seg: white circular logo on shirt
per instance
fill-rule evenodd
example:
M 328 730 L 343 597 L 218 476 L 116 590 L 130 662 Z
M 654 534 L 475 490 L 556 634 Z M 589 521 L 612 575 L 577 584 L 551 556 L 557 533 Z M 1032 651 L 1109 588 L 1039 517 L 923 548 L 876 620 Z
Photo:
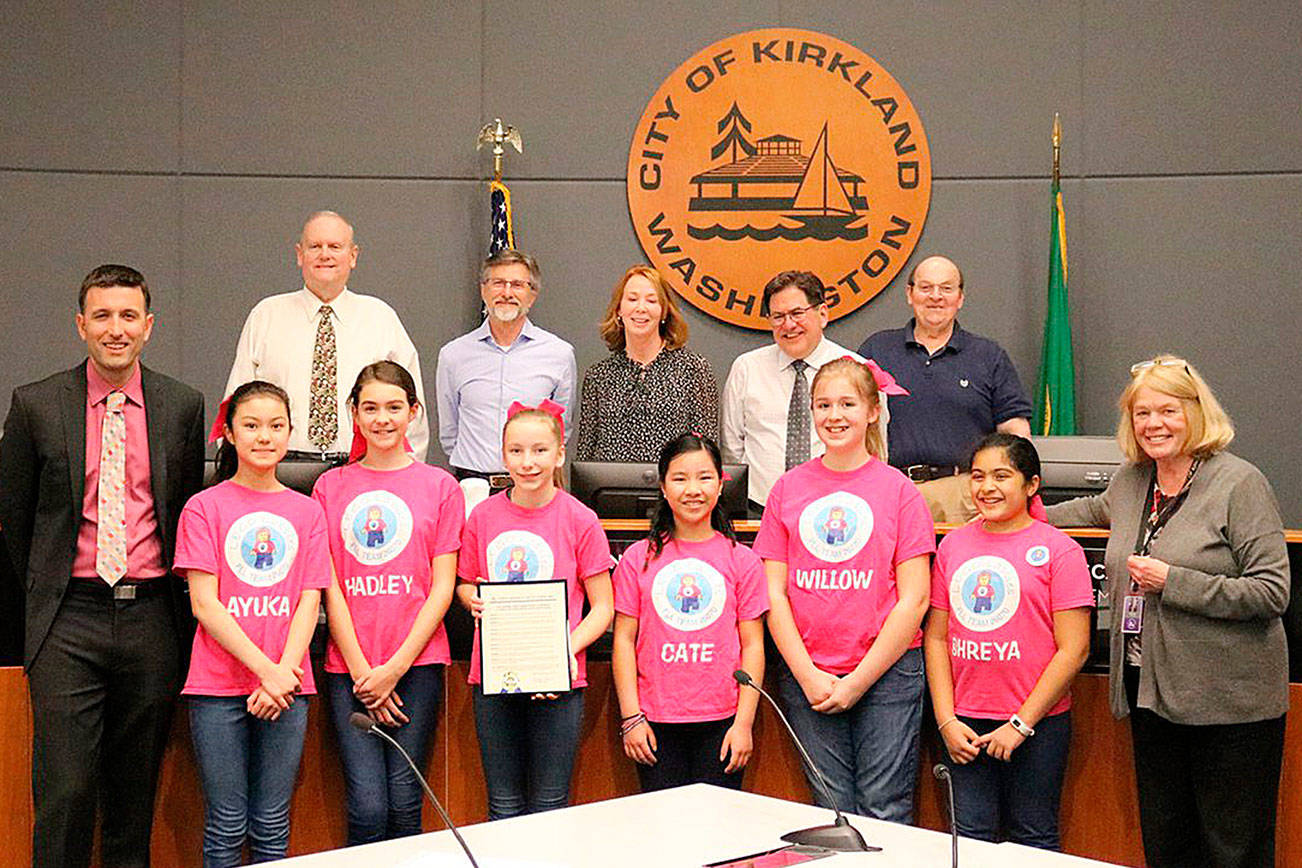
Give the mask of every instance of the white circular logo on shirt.
M 963 627 L 975 632 L 987 632 L 997 629 L 1007 623 L 1017 611 L 1020 601 L 1020 581 L 1017 571 L 1010 562 L 998 556 L 984 555 L 967 560 L 955 570 L 950 581 L 949 598 L 951 613 Z
M 848 492 L 838 491 L 815 500 L 806 506 L 801 513 L 798 524 L 801 542 L 812 555 L 825 562 L 843 562 L 857 555 L 868 541 L 873 529 L 873 514 L 867 503 L 861 498 Z
M 295 559 L 299 544 L 298 536 L 293 526 L 287 519 L 269 512 L 255 512 L 243 516 L 230 526 L 224 542 L 224 554 L 231 571 L 244 583 L 258 587 L 267 587 L 277 584 L 286 577 Z
M 1050 551 L 1047 545 L 1036 545 L 1027 550 L 1024 558 L 1029 565 L 1037 567 L 1046 564 L 1050 558 Z
M 665 565 L 655 575 L 651 592 L 656 612 L 666 625 L 682 631 L 697 631 L 712 625 L 722 613 L 727 599 L 727 592 L 724 577 L 713 566 L 697 558 L 682 558 Z
M 539 535 L 523 530 L 513 530 L 500 533 L 486 547 L 487 574 L 484 579 L 491 582 L 515 582 L 552 579 L 554 575 L 554 555 L 548 543 Z
M 340 530 L 346 551 L 360 563 L 368 565 L 380 564 L 391 560 L 403 551 L 410 539 L 413 527 L 412 514 L 403 500 L 390 492 L 381 489 L 358 494 L 348 505 L 342 514 Z

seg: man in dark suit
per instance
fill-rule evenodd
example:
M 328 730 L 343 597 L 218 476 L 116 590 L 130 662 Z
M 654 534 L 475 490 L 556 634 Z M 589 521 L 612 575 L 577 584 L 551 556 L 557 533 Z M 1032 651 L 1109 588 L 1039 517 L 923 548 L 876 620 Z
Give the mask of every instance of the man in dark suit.
M 192 634 L 189 609 L 180 581 L 170 574 L 179 511 L 201 484 L 204 446 L 203 398 L 196 390 L 141 366 L 138 359 L 153 327 L 149 290 L 141 273 L 123 266 L 105 265 L 92 270 L 81 286 L 76 326 L 88 349 L 88 361 L 14 391 L 0 446 L 0 521 L 14 571 L 26 584 L 24 660 L 33 711 L 34 866 L 73 868 L 88 865 L 97 804 L 101 815 L 103 866 L 147 866 L 158 770 Z

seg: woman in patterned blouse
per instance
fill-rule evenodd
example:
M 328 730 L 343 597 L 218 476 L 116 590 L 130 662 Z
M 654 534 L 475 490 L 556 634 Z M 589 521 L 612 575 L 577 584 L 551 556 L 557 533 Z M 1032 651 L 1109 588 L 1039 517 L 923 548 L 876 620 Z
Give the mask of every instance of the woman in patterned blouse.
M 641 264 L 628 269 L 613 291 L 600 331 L 612 355 L 588 368 L 583 380 L 581 412 L 575 458 L 580 461 L 655 462 L 663 443 L 689 430 L 717 439 L 718 402 L 716 382 L 708 361 L 684 347 L 689 331 L 672 291 L 656 269 Z

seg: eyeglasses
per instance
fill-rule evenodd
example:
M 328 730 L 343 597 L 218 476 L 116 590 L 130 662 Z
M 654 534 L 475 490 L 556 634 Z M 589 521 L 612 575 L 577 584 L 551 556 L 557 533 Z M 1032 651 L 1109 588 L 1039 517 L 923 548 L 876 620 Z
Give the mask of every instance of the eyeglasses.
M 925 296 L 936 294 L 946 297 L 951 297 L 957 295 L 961 290 L 960 286 L 948 284 L 935 285 L 927 284 L 914 284 L 911 289 L 916 293 Z
M 1191 374 L 1186 360 L 1178 358 L 1169 358 L 1165 359 L 1157 359 L 1147 360 L 1136 363 L 1130 367 L 1130 375 L 1133 377 L 1144 371 L 1154 367 L 1183 367 L 1186 374 Z
M 491 278 L 482 282 L 487 286 L 496 291 L 500 291 L 508 288 L 513 291 L 520 292 L 531 289 L 533 285 L 531 281 L 517 280 L 508 280 L 500 278 Z
M 783 312 L 770 312 L 767 318 L 773 326 L 782 326 L 786 321 L 799 322 L 811 311 L 820 305 L 810 305 L 805 307 L 797 308 Z

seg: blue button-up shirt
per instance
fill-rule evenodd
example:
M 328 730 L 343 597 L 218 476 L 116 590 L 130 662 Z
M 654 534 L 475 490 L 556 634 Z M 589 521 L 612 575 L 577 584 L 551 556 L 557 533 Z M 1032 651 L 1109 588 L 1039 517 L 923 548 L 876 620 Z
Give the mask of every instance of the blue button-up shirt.
M 532 407 L 547 398 L 565 406 L 564 421 L 567 440 L 571 432 L 577 366 L 572 345 L 527 320 L 520 334 L 508 348 L 497 345 L 486 319 L 479 328 L 444 345 L 438 354 L 436 382 L 440 444 L 454 467 L 486 472 L 502 471 L 501 437 L 509 406 L 516 400 Z
M 975 444 L 1006 420 L 1031 417 L 1031 406 L 1014 367 L 1006 352 L 995 341 L 964 331 L 956 322 L 949 342 L 933 355 L 914 338 L 914 319 L 905 328 L 881 331 L 869 337 L 859 349 L 860 355 L 874 360 L 911 393 L 907 396 L 890 396 L 888 434 L 890 464 L 901 468 L 916 464 L 965 465 Z

